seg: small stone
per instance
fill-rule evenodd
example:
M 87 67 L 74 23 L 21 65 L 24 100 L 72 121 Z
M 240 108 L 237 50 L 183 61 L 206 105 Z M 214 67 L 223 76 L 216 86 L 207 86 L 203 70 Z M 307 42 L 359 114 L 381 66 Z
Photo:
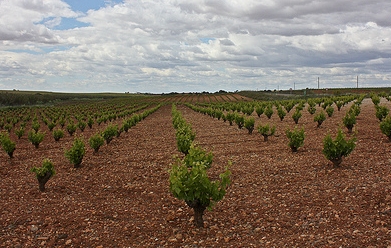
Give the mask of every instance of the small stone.
M 56 237 L 59 239 L 65 239 L 69 236 L 66 234 L 60 234 Z
M 178 240 L 174 237 L 171 237 L 167 240 L 170 242 L 175 242 Z
M 183 236 L 181 233 L 179 233 L 175 235 L 175 238 L 178 240 L 182 240 Z
M 71 238 L 70 240 L 69 238 L 65 243 L 65 245 L 70 245 L 72 242 Z
M 32 225 L 30 229 L 33 233 L 34 232 L 38 231 L 38 227 L 34 225 Z
M 223 233 L 220 231 L 218 231 L 216 235 L 216 237 L 221 238 L 223 237 Z

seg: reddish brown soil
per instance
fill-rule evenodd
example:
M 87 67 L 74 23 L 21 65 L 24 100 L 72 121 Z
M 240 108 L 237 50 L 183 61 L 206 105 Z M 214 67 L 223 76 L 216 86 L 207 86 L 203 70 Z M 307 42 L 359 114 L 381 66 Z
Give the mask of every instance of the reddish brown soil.
M 169 191 L 167 170 L 174 154 L 180 156 L 176 149 L 175 133 L 171 119 L 171 105 L 166 105 L 109 144 L 103 146 L 98 154 L 94 154 L 89 146 L 80 169 L 74 169 L 64 155 L 64 149 L 69 148 L 74 138 L 68 136 L 56 144 L 48 136 L 37 150 L 24 137 L 17 142 L 17 149 L 11 162 L 4 151 L 0 152 L 0 247 L 7 247 L 340 247 L 386 247 L 391 245 L 391 202 L 390 187 L 391 143 L 380 131 L 371 100 L 365 100 L 357 124 L 357 146 L 353 153 L 343 161 L 341 168 L 334 168 L 322 155 L 322 139 L 329 132 L 335 134 L 338 127 L 342 125 L 342 118 L 350 106 L 346 106 L 317 128 L 312 116 L 305 109 L 298 125 L 306 129 L 305 145 L 296 153 L 292 153 L 287 145 L 285 129 L 295 127 L 291 116 L 293 111 L 281 122 L 275 113 L 269 121 L 263 114 L 255 123 L 274 123 L 277 127 L 277 135 L 266 142 L 256 131 L 250 136 L 247 131 L 193 111 L 183 106 L 177 106 L 196 133 L 196 142 L 214 154 L 214 162 L 210 171 L 212 178 L 224 170 L 228 160 L 232 161 L 232 182 L 224 199 L 216 205 L 213 211 L 205 214 L 205 227 L 199 230 L 193 226 L 192 211 L 185 203 L 174 198 Z M 37 180 L 29 170 L 33 165 L 40 165 L 44 158 L 49 158 L 54 162 L 57 173 L 47 184 L 45 193 L 39 192 Z M 98 129 L 84 132 L 85 140 Z

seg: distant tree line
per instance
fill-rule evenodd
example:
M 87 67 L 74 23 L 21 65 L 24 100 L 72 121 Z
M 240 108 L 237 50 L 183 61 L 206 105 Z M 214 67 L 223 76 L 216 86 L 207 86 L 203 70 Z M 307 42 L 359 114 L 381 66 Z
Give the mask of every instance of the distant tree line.
M 38 92 L 25 92 L 19 91 L 13 90 L 15 91 L 0 91 L 0 106 L 15 106 L 32 105 L 54 103 L 60 101 L 74 100 L 81 99 L 97 99 L 102 98 L 100 99 L 114 98 L 114 96 L 104 95 L 99 94 L 79 93 L 62 93 L 42 92 L 44 93 Z

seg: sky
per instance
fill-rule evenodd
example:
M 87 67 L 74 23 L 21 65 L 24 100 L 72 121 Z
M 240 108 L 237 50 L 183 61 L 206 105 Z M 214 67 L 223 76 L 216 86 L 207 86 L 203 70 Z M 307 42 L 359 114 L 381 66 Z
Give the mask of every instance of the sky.
M 351 88 L 358 87 L 391 87 L 391 1 L 383 0 L 192 0 L 0 0 L 0 89 L 37 90 L 60 92 L 135 92 L 152 93 L 253 90 L 279 90 L 313 88 Z

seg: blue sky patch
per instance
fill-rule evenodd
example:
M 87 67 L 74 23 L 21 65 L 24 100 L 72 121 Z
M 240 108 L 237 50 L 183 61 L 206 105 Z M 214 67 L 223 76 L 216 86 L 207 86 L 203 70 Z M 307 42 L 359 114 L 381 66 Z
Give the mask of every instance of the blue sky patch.
M 61 24 L 53 28 L 53 29 L 60 30 L 64 30 L 77 28 L 89 26 L 89 24 L 87 23 L 77 21 L 75 18 L 62 18 L 61 20 Z
M 94 0 L 90 1 L 84 0 L 65 0 L 66 3 L 70 5 L 73 11 L 79 11 L 85 13 L 90 9 L 97 10 L 108 5 L 110 5 L 122 2 L 123 1 L 117 0 Z
M 198 38 L 200 39 L 202 43 L 204 43 L 208 44 L 209 42 L 209 41 L 213 40 L 212 41 L 216 39 L 214 38 L 209 37 L 205 37 L 203 38 Z

